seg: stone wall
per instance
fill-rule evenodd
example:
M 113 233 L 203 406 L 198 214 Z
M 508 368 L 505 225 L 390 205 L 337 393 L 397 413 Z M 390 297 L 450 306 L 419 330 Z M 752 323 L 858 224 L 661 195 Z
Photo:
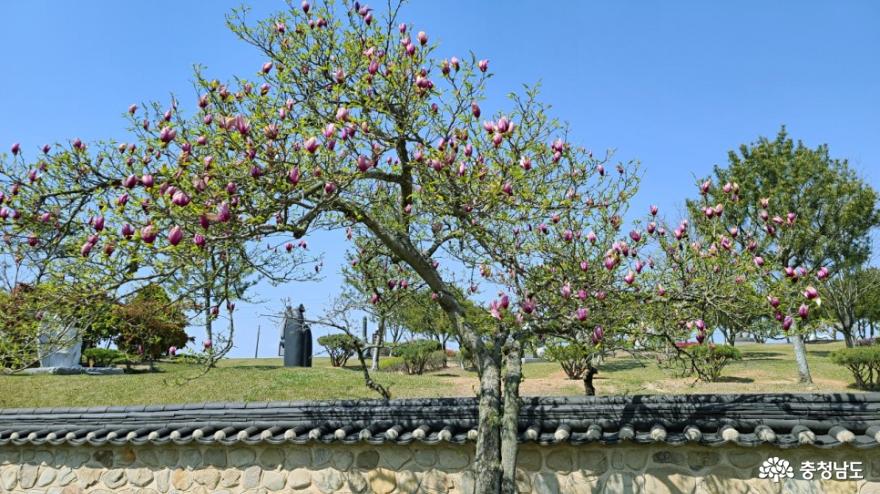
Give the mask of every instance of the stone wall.
M 88 493 L 261 493 L 284 492 L 307 493 L 351 492 L 402 493 L 473 493 L 470 465 L 473 458 L 473 445 L 329 445 L 313 443 L 305 446 L 234 446 L 36 447 L 0 447 L 0 492 L 59 493 L 69 494 Z M 880 493 L 880 452 L 846 447 L 825 450 L 809 447 L 783 450 L 769 447 L 629 445 L 544 446 L 522 445 L 519 461 L 518 483 L 522 492 L 551 493 L 587 493 L 592 492 L 661 494 L 666 493 Z M 863 461 L 865 480 L 808 480 L 790 479 L 781 484 L 758 478 L 758 467 L 767 457 L 780 456 L 797 466 L 802 461 Z

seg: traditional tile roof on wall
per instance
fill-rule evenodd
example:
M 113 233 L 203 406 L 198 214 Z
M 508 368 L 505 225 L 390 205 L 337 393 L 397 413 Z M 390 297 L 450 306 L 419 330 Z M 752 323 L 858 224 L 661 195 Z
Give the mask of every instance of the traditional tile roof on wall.
M 311 441 L 346 444 L 365 443 L 461 443 L 476 440 L 477 400 L 464 398 L 250 403 L 219 403 L 110 407 L 0 410 L 0 446 L 50 444 L 79 446 L 165 444 L 305 443 Z M 661 395 L 657 396 L 536 398 L 524 398 L 519 420 L 519 441 L 543 444 L 615 444 L 620 442 L 719 445 L 733 443 L 744 446 L 767 444 L 785 448 L 808 445 L 826 448 L 847 445 L 864 449 L 880 445 L 880 393 L 856 394 Z

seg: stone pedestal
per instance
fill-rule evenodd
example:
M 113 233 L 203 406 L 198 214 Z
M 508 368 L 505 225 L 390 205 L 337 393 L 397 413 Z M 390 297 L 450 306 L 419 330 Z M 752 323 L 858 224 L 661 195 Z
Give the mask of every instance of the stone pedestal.
M 113 367 L 97 367 L 93 368 L 81 367 L 40 367 L 38 368 L 26 369 L 22 371 L 23 374 L 36 375 L 44 374 L 55 375 L 75 375 L 79 374 L 96 375 L 115 375 L 124 373 L 124 369 Z

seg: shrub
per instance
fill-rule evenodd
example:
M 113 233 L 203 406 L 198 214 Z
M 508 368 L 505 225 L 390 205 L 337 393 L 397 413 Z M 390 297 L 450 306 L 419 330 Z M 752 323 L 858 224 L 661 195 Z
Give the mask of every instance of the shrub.
M 839 349 L 831 354 L 831 359 L 834 363 L 845 367 L 850 370 L 854 377 L 856 386 L 860 389 L 868 390 L 871 389 L 880 389 L 880 346 L 876 345 L 860 347 Z
M 442 349 L 440 343 L 435 340 L 414 340 L 397 345 L 394 350 L 394 354 L 403 361 L 404 371 L 408 374 L 422 375 L 426 370 L 434 370 L 445 367 L 446 363 L 446 354 Z
M 379 360 L 378 369 L 382 371 L 395 372 L 403 372 L 405 371 L 403 359 L 399 357 L 389 356 L 390 357 L 385 357 Z
M 82 352 L 82 359 L 88 367 L 109 367 L 118 364 L 127 362 L 128 357 L 125 353 L 115 349 L 95 348 L 89 348 Z
M 689 376 L 696 375 L 699 380 L 712 382 L 717 381 L 725 367 L 733 361 L 742 359 L 742 353 L 731 345 L 699 344 L 679 347 L 680 351 L 672 361 L 672 366 L 678 369 L 681 376 Z
M 132 359 L 152 362 L 167 354 L 170 347 L 184 348 L 193 339 L 186 334 L 187 318 L 180 304 L 172 303 L 164 289 L 157 285 L 151 285 L 140 290 L 133 296 L 128 298 L 124 304 L 118 304 L 113 307 L 115 314 L 115 334 L 111 337 L 118 348 L 132 356 Z
M 325 347 L 330 357 L 332 366 L 335 367 L 343 367 L 351 357 L 355 354 L 356 350 L 357 341 L 352 335 L 344 334 L 334 334 L 322 336 L 317 339 L 318 343 Z
M 546 345 L 544 356 L 548 359 L 560 363 L 565 373 L 569 379 L 574 379 L 579 380 L 583 379 L 589 369 L 596 354 L 595 349 L 587 345 L 569 342 L 567 343 L 554 343 Z
M 474 358 L 471 351 L 465 346 L 460 346 L 457 356 L 458 357 L 458 361 L 462 369 L 469 370 L 475 370 L 477 366 Z

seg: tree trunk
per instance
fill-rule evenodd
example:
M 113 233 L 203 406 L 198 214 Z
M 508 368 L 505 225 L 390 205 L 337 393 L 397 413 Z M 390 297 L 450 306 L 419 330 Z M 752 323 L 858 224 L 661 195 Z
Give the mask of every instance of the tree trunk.
M 584 387 L 586 396 L 595 396 L 595 388 L 593 382 L 594 375 L 598 373 L 598 369 L 591 364 L 588 364 L 588 368 L 587 372 L 583 378 Z
M 376 371 L 378 368 L 381 348 L 384 343 L 385 335 L 385 317 L 380 317 L 377 331 L 376 342 L 372 352 L 372 357 L 371 370 Z
M 208 356 L 208 366 L 211 368 L 215 368 L 213 340 L 213 322 L 211 312 L 211 303 L 212 301 L 210 288 L 206 287 L 204 288 L 205 306 L 205 328 L 207 340 L 211 342 L 211 346 L 206 349 Z
M 498 358 L 490 353 L 496 353 L 497 349 L 490 349 L 482 348 L 474 351 L 482 350 L 479 366 L 480 384 L 477 437 L 474 466 L 475 478 L 475 493 L 484 494 L 500 493 L 501 479 L 501 445 L 500 424 L 502 417 L 501 380 Z
M 798 334 L 791 335 L 791 340 L 793 344 L 794 354 L 798 369 L 799 378 L 799 382 L 805 384 L 813 384 L 808 363 L 805 344 L 802 335 Z
M 854 348 L 854 339 L 853 335 L 852 326 L 847 327 L 841 327 L 841 331 L 843 334 L 846 348 Z
M 502 427 L 501 434 L 501 459 L 502 475 L 501 492 L 505 494 L 517 494 L 516 479 L 516 468 L 518 448 L 518 420 L 520 407 L 519 388 L 522 376 L 522 343 L 510 337 L 507 347 L 504 377 L 503 415 L 501 423 Z
M 736 332 L 734 329 L 730 329 L 720 328 L 721 331 L 725 339 L 726 344 L 731 346 L 735 346 L 735 342 Z

